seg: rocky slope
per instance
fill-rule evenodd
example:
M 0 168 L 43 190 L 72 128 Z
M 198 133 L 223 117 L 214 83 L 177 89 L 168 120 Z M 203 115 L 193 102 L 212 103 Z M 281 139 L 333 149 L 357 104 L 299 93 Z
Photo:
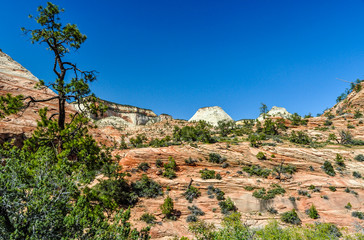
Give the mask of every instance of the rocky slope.
M 221 121 L 232 121 L 232 119 L 221 107 L 215 106 L 213 107 L 206 107 L 198 109 L 198 110 L 189 121 L 191 122 L 194 121 L 198 121 L 202 120 L 207 122 L 213 125 L 213 126 L 217 126 L 218 122 Z
M 325 112 L 330 112 L 335 115 L 341 115 L 346 113 L 349 114 L 354 114 L 356 109 L 362 112 L 364 111 L 364 91 L 362 90 L 358 91 L 358 92 L 354 90 L 343 100 L 338 103 L 333 107 L 327 111 Z M 360 82 L 361 88 L 359 89 L 364 89 L 364 82 Z

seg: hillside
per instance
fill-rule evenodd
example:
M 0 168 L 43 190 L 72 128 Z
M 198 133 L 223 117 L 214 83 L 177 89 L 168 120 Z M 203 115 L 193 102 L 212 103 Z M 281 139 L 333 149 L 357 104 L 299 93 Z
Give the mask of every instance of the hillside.
M 362 232 L 364 221 L 352 215 L 353 211 L 364 212 L 364 194 L 364 155 L 364 146 L 360 140 L 364 140 L 364 116 L 354 116 L 355 109 L 364 114 L 364 90 L 350 93 L 346 99 L 335 106 L 326 114 L 320 117 L 289 119 L 282 120 L 284 127 L 280 128 L 266 120 L 259 126 L 253 122 L 230 126 L 226 129 L 212 128 L 202 123 L 175 120 L 168 115 L 157 116 L 153 111 L 104 101 L 109 106 L 104 118 L 92 120 L 109 122 L 91 130 L 94 137 L 99 141 L 112 147 L 113 155 L 120 155 L 119 163 L 125 172 L 131 175 L 125 178 L 133 183 L 145 174 L 162 186 L 165 195 L 152 198 L 141 197 L 131 211 L 132 225 L 140 229 L 148 224 L 139 219 L 145 213 L 155 214 L 157 224 L 151 225 L 151 239 L 169 239 L 175 236 L 186 236 L 192 238 L 193 234 L 189 231 L 187 219 L 192 215 L 188 207 L 196 206 L 203 211 L 204 215 L 197 218 L 221 227 L 221 221 L 225 216 L 221 208 L 222 199 L 217 200 L 217 195 L 224 193 L 224 199 L 231 198 L 246 225 L 256 228 L 264 226 L 274 218 L 283 226 L 290 225 L 279 220 L 282 213 L 295 209 L 303 224 L 319 221 L 347 228 L 348 233 Z M 10 93 L 14 95 L 20 94 L 43 98 L 55 95 L 50 89 L 36 90 L 37 78 L 4 53 L 0 52 L 0 95 Z M 57 110 L 54 102 L 32 106 L 23 113 L 0 120 L 0 135 L 2 144 L 15 138 L 19 144 L 30 135 L 36 126 L 38 108 L 47 106 L 52 111 Z M 167 195 L 173 199 L 178 215 L 175 221 L 166 219 L 160 210 L 160 206 Z M 219 107 L 211 109 L 202 109 L 198 115 L 212 119 L 215 126 L 218 121 L 231 118 Z M 200 191 L 200 195 L 189 202 L 184 195 L 190 183 Z M 166 176 L 166 165 L 171 157 L 176 161 L 175 178 Z M 314 203 L 320 216 L 319 220 L 310 218 L 306 212 Z M 343 143 L 343 131 L 351 134 L 351 141 Z M 68 104 L 67 113 L 73 113 L 77 110 Z M 333 166 L 332 171 L 327 170 L 325 161 Z M 105 179 L 104 175 L 99 175 L 93 186 L 101 179 Z M 276 125 L 280 118 L 275 116 L 272 121 Z M 268 196 L 268 190 L 279 192 Z M 199 120 L 197 115 L 193 120 Z M 150 167 L 143 169 L 142 165 Z M 350 202 L 351 208 L 346 207 Z

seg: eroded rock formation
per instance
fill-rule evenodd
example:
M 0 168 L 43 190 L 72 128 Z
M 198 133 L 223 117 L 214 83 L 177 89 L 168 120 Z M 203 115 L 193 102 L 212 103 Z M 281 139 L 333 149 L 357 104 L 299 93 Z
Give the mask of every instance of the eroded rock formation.
M 202 120 L 207 122 L 213 125 L 213 126 L 217 126 L 219 121 L 231 121 L 233 120 L 222 108 L 218 106 L 213 106 L 215 107 L 206 107 L 198 109 L 198 110 L 189 121 L 191 122 L 193 121 L 197 121 L 195 122 Z

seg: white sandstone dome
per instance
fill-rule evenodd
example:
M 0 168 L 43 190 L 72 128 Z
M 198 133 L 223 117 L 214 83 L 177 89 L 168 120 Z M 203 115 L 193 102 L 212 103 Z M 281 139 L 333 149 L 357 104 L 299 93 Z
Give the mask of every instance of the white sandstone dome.
M 217 126 L 219 121 L 233 121 L 233 120 L 221 107 L 215 106 L 213 107 L 208 107 L 200 108 L 193 116 L 189 121 L 190 122 L 194 121 L 198 121 L 202 120 L 207 122 L 213 125 L 213 126 Z
M 273 106 L 270 111 L 266 114 L 266 118 L 273 117 L 281 117 L 286 119 L 290 117 L 292 114 L 288 112 L 285 108 L 281 107 L 279 107 Z M 263 118 L 263 114 L 262 113 L 257 119 L 257 120 L 261 121 L 265 118 Z

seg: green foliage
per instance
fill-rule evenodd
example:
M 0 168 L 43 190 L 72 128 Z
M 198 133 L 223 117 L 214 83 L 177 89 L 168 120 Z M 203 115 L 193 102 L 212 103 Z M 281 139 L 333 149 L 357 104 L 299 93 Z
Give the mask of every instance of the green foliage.
M 130 140 L 129 140 L 133 147 L 138 148 L 144 147 L 147 140 L 146 136 L 141 134 L 139 134 L 135 137 L 137 138 L 130 138 Z
M 264 153 L 262 152 L 258 152 L 257 156 L 256 154 L 257 159 L 262 160 L 266 160 L 267 159 Z
M 266 190 L 265 188 L 262 188 L 253 192 L 253 196 L 256 198 L 264 200 L 267 200 L 275 198 L 276 195 L 283 194 L 286 192 L 282 187 L 276 184 L 272 184 L 271 189 L 267 191 Z
M 253 186 L 244 186 L 244 189 L 248 191 L 252 191 L 257 188 Z
M 23 106 L 23 101 L 22 103 L 23 95 L 13 96 L 12 95 L 8 93 L 5 95 L 0 96 L 0 119 L 4 118 L 6 116 L 17 113 Z
M 185 163 L 190 166 L 196 166 L 196 162 L 198 162 L 198 160 L 193 159 L 190 157 L 187 159 L 185 159 Z
M 336 187 L 334 186 L 329 186 L 329 190 L 333 192 L 337 191 L 336 190 Z
M 300 225 L 301 223 L 301 221 L 299 217 L 298 216 L 297 211 L 296 213 L 295 209 L 290 210 L 292 211 L 288 211 L 282 214 L 281 216 L 281 220 L 284 222 L 296 225 Z
M 163 167 L 163 163 L 162 160 L 158 159 L 157 159 L 155 164 L 157 168 L 159 168 Z
M 150 167 L 149 163 L 143 162 L 138 165 L 138 169 L 145 172 L 149 170 L 150 168 Z
M 218 126 L 216 127 L 221 137 L 225 137 L 232 133 L 237 127 L 235 121 L 229 120 L 218 121 Z
M 359 211 L 354 211 L 353 213 L 352 211 L 352 216 L 355 217 L 356 217 L 362 220 L 364 219 L 364 213 Z
M 292 125 L 296 126 L 303 125 L 307 125 L 308 120 L 306 119 L 302 119 L 302 117 L 296 113 L 295 113 L 291 115 L 289 119 L 290 120 Z
M 354 171 L 352 175 L 356 178 L 362 178 L 362 176 L 358 171 Z
M 269 176 L 272 171 L 273 170 L 271 170 L 267 168 L 262 168 L 261 166 L 257 165 L 254 165 L 250 166 L 246 166 L 241 169 L 246 172 L 251 176 L 256 175 L 256 176 L 260 176 L 266 178 Z
M 193 186 L 189 186 L 187 190 L 183 193 L 183 197 L 184 195 L 186 199 L 187 200 L 191 203 L 194 199 L 197 199 L 200 195 L 201 197 L 201 193 L 198 188 L 197 188 Z
M 306 209 L 306 213 L 310 218 L 315 219 L 319 218 L 319 215 L 317 210 L 315 206 L 312 204 L 310 208 L 307 210 Z
M 211 125 L 210 125 L 204 121 L 198 121 L 195 127 L 191 126 L 184 126 L 182 129 L 176 126 L 175 126 L 173 134 L 173 138 L 177 141 L 181 141 L 192 142 L 198 141 L 206 143 L 213 143 L 217 141 L 212 137 L 212 134 L 210 130 L 211 129 Z
M 335 160 L 336 164 L 342 167 L 345 167 L 344 157 L 343 159 L 342 155 L 338 154 L 336 154 L 336 156 Z
M 237 209 L 233 201 L 228 197 L 225 201 L 220 201 L 219 204 L 220 208 L 222 213 L 226 215 L 236 211 Z
M 350 202 L 349 201 L 345 207 L 346 209 L 351 210 L 352 206 Z
M 155 224 L 156 217 L 152 214 L 148 213 L 144 213 L 140 218 L 140 220 L 146 222 L 148 224 Z
M 209 160 L 207 161 L 214 163 L 220 164 L 226 161 L 226 158 L 225 158 L 220 155 L 216 153 L 210 153 L 209 156 Z
M 283 130 L 283 131 L 287 129 L 287 127 L 286 127 L 283 119 L 279 119 L 275 121 L 274 121 L 271 119 L 266 119 L 264 122 L 264 123 L 262 128 L 257 128 L 257 132 L 265 134 L 265 135 L 274 136 L 279 134 L 279 130 Z
M 197 222 L 198 218 L 198 216 L 202 216 L 206 214 L 199 208 L 194 205 L 192 206 L 188 206 L 188 208 L 191 212 L 191 215 L 187 216 L 187 217 L 186 221 L 189 222 Z
M 169 157 L 168 162 L 167 164 L 164 164 L 164 169 L 163 176 L 167 178 L 172 179 L 176 178 L 177 176 L 175 172 L 178 168 L 176 163 L 173 157 Z
M 364 155 L 363 154 L 359 154 L 354 157 L 354 158 L 356 161 L 363 162 L 364 160 Z
M 171 199 L 168 195 L 167 198 L 165 198 L 164 202 L 160 207 L 163 213 L 167 219 L 175 220 L 176 219 L 174 215 L 174 204 L 172 198 Z
M 322 167 L 322 168 L 325 172 L 327 174 L 330 176 L 335 176 L 336 174 L 334 169 L 332 165 L 329 161 L 325 161 Z
M 266 104 L 262 103 L 261 102 L 260 112 L 263 117 L 264 120 L 266 117 L 267 112 L 268 114 L 268 108 Z
M 355 118 L 357 119 L 363 117 L 363 114 L 359 111 L 361 110 L 355 110 L 354 117 Z
M 206 180 L 207 179 L 214 179 L 216 178 L 215 171 L 213 170 L 204 169 L 199 171 L 201 175 L 201 178 Z
M 356 81 L 351 83 L 350 86 L 350 88 L 346 88 L 344 93 L 343 93 L 338 97 L 337 97 L 336 101 L 337 103 L 342 101 L 342 100 L 346 99 L 349 94 L 353 91 L 359 92 L 362 88 L 361 83 L 363 80 L 361 80 L 357 79 Z
M 132 187 L 134 191 L 139 197 L 154 198 L 158 197 L 159 196 L 163 196 L 163 191 L 161 185 L 156 182 L 148 177 L 147 175 L 143 174 L 141 179 L 132 184 Z
M 312 142 L 311 138 L 305 133 L 302 131 L 292 131 L 290 137 L 289 135 L 289 140 L 290 142 L 299 144 L 308 145 Z

